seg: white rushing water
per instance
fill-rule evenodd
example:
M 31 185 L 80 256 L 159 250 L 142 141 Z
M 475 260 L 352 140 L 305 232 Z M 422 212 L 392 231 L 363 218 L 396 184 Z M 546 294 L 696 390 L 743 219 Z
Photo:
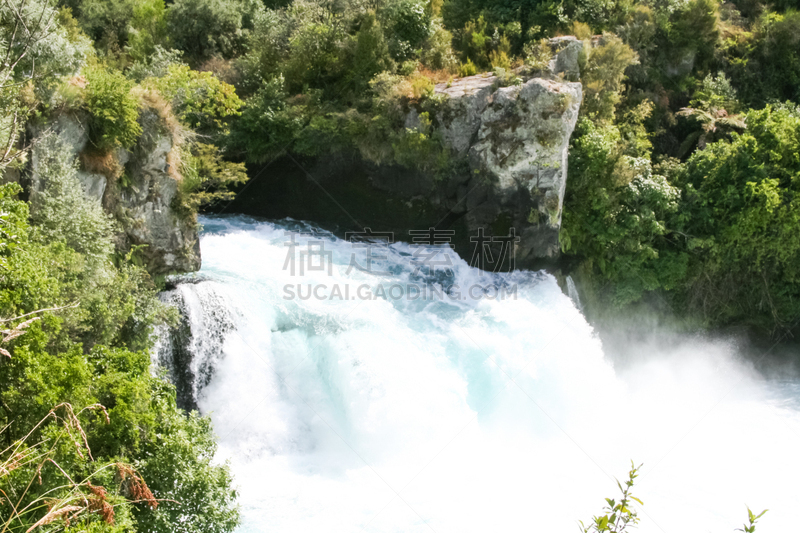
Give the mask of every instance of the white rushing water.
M 590 326 L 548 273 L 485 274 L 457 259 L 452 275 L 431 280 L 460 286 L 517 287 L 516 297 L 467 299 L 286 299 L 285 285 L 325 284 L 353 297 L 361 285 L 389 287 L 416 281 L 410 246 L 396 244 L 377 266 L 392 273 L 377 275 L 348 269 L 353 246 L 329 235 L 299 237 L 298 259 L 309 239 L 324 239 L 325 251 L 333 251 L 331 272 L 307 269 L 301 277 L 283 269 L 289 251 L 285 228 L 314 230 L 300 224 L 274 224 L 238 217 L 203 219 L 201 282 L 181 284 L 189 314 L 213 316 L 221 305 L 234 325 L 225 324 L 223 347 L 195 354 L 194 368 L 213 368 L 207 385 L 199 389 L 198 407 L 211 416 L 220 444 L 219 458 L 229 460 L 240 492 L 243 520 L 239 532 L 575 532 L 578 520 L 588 520 L 619 492 L 612 477 L 625 478 L 631 460 L 644 464 L 634 492 L 642 501 L 640 532 L 731 532 L 745 520 L 747 504 L 754 510 L 770 509 L 759 524 L 758 532 L 784 532 L 796 529 L 800 498 L 800 392 L 793 382 L 767 381 L 735 357 L 735 346 L 698 341 L 643 349 L 635 363 L 615 370 Z

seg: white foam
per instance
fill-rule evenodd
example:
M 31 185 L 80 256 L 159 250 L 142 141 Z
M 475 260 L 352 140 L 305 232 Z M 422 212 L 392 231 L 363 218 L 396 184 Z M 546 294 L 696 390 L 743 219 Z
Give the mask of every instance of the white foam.
M 618 490 L 609 475 L 624 478 L 631 459 L 646 463 L 635 492 L 645 503 L 640 532 L 733 531 L 746 517 L 745 504 L 756 510 L 770 507 L 758 530 L 781 532 L 794 528 L 800 492 L 800 416 L 778 384 L 767 382 L 735 360 L 728 345 L 704 343 L 642 355 L 640 362 L 616 374 L 587 322 L 550 276 L 525 273 L 486 275 L 459 261 L 454 268 L 455 281 L 464 287 L 479 281 L 519 283 L 518 299 L 444 302 L 284 300 L 283 286 L 299 282 L 283 268 L 287 253 L 283 226 L 234 217 L 205 220 L 207 231 L 202 238 L 203 270 L 231 306 L 236 329 L 228 334 L 212 381 L 201 393 L 200 407 L 211 415 L 220 441 L 220 457 L 231 461 L 243 508 L 242 532 L 356 531 L 387 532 L 575 531 L 579 520 L 588 520 Z M 315 270 L 300 279 L 304 283 L 378 286 L 414 280 L 406 245 L 398 245 L 385 263 L 395 274 L 380 277 L 356 271 L 346 274 L 351 245 L 326 235 L 335 263 L 332 276 Z

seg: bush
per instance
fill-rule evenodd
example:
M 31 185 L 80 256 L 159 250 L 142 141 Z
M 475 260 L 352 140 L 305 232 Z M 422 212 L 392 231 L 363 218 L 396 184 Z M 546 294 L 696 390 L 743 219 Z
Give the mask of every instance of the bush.
M 761 107 L 771 100 L 784 101 L 788 99 L 800 103 L 800 39 L 800 11 L 790 10 L 783 14 L 765 12 L 758 20 L 753 32 L 736 44 L 732 51 L 732 76 L 739 88 L 742 98 L 754 107 Z
M 216 205 L 222 202 L 231 201 L 236 195 L 228 188 L 245 183 L 248 178 L 245 165 L 241 163 L 233 163 L 224 159 L 220 149 L 212 144 L 196 143 L 193 147 L 184 168 L 179 188 L 180 194 L 177 200 L 179 204 L 178 209 L 188 213 L 194 213 L 201 209 Z
M 175 47 L 185 52 L 190 63 L 196 65 L 218 54 L 227 60 L 244 52 L 249 32 L 253 27 L 254 18 L 261 7 L 259 0 L 176 0 L 168 9 L 167 18 L 169 34 Z
M 637 54 L 617 36 L 613 34 L 605 33 L 602 37 L 597 47 L 591 50 L 587 64 L 581 76 L 584 89 L 584 100 L 580 113 L 596 121 L 609 123 L 613 121 L 617 104 L 621 101 L 626 69 L 630 66 L 638 63 Z
M 389 49 L 394 59 L 398 61 L 403 61 L 411 58 L 429 36 L 431 32 L 431 18 L 425 7 L 425 3 L 418 0 L 393 0 L 382 5 L 378 11 L 378 16 L 382 25 L 386 29 L 386 33 L 389 37 Z
M 95 67 L 86 70 L 85 75 L 86 79 L 85 106 L 91 115 L 89 124 L 91 140 L 98 150 L 105 151 L 120 147 L 128 148 L 134 146 L 142 132 L 141 127 L 138 122 L 139 112 L 139 103 L 131 91 L 133 83 L 123 76 L 121 72 L 100 67 Z
M 790 106 L 768 107 L 762 110 L 749 112 L 746 117 L 748 129 L 742 134 L 733 134 L 731 141 L 719 141 L 694 154 L 680 174 L 680 183 L 685 190 L 684 233 L 692 237 L 685 243 L 693 258 L 688 303 L 711 324 L 745 322 L 773 333 L 780 333 L 800 320 L 800 275 L 796 267 L 800 260 L 800 245 L 795 236 L 800 213 L 800 198 L 794 178 L 800 170 L 797 154 L 800 149 L 800 110 Z
M 527 43 L 524 47 L 523 52 L 525 59 L 525 64 L 535 72 L 548 70 L 550 62 L 553 57 L 553 51 L 547 39 L 540 40 Z
M 33 156 L 37 162 L 37 173 L 35 177 L 38 185 L 33 191 L 31 197 L 31 219 L 36 228 L 36 234 L 42 242 L 64 242 L 73 249 L 95 261 L 107 259 L 113 249 L 112 236 L 116 228 L 113 219 L 103 211 L 99 200 L 87 199 L 77 176 L 77 162 L 67 146 L 57 136 L 50 136 L 35 147 Z
M 668 243 L 668 223 L 679 208 L 680 192 L 651 168 L 649 159 L 625 155 L 626 147 L 619 129 L 613 126 L 599 126 L 582 117 L 570 145 L 570 183 L 564 202 L 564 216 L 560 238 L 563 251 L 583 257 L 587 268 L 597 270 L 599 278 L 613 283 L 607 302 L 619 306 L 638 301 L 646 291 L 677 288 L 686 276 L 686 254 Z
M 226 132 L 230 118 L 239 115 L 243 103 L 236 94 L 234 87 L 220 80 L 210 72 L 199 72 L 184 65 L 172 64 L 167 67 L 166 75 L 158 78 L 149 78 L 143 82 L 143 86 L 157 89 L 172 105 L 174 111 L 182 122 L 202 134 L 208 135 Z
M 239 150 L 242 157 L 254 162 L 264 162 L 276 157 L 285 150 L 290 148 L 299 131 L 304 126 L 304 117 L 286 104 L 286 95 L 283 77 L 278 77 L 263 85 L 258 92 L 248 99 L 240 117 L 234 124 L 228 141 L 232 150 Z
M 84 254 L 102 254 L 112 246 L 102 219 L 77 187 L 73 167 L 61 146 L 51 145 L 47 153 L 36 153 L 50 186 L 59 186 L 58 198 L 34 194 L 34 229 L 28 226 L 26 204 L 12 197 L 20 190 L 17 185 L 0 186 L 0 208 L 4 222 L 0 237 L 0 269 L 0 317 L 11 317 L 73 302 L 78 304 L 56 313 L 36 313 L 40 319 L 25 329 L 25 334 L 3 345 L 9 352 L 0 365 L 0 434 L 7 445 L 28 439 L 18 450 L 24 454 L 36 443 L 34 460 L 16 464 L 11 476 L 0 468 L 0 493 L 34 505 L 31 512 L 15 518 L 8 531 L 23 533 L 50 510 L 75 501 L 73 527 L 94 531 L 130 531 L 135 527 L 154 533 L 180 532 L 226 532 L 234 529 L 238 519 L 228 468 L 212 464 L 215 447 L 209 421 L 194 414 L 188 417 L 176 408 L 174 387 L 150 375 L 149 349 L 152 345 L 152 326 L 167 316 L 145 271 L 123 260 L 117 269 L 108 261 L 96 261 Z M 130 483 L 140 483 L 143 477 L 156 498 L 135 496 Z M 57 404 L 63 404 L 55 413 L 68 424 L 45 423 L 30 431 Z M 0 524 L 6 525 L 11 515 L 8 505 L 0 505 Z M 88 500 L 100 512 L 84 513 Z M 0 464 L 6 464 L 7 456 L 0 454 Z M 61 518 L 50 527 L 62 527 Z M 107 418 L 98 403 L 107 408 Z M 74 244 L 82 253 L 64 243 Z M 93 238 L 102 242 L 84 242 Z
M 422 48 L 422 52 L 420 58 L 423 64 L 427 67 L 434 70 L 445 70 L 451 73 L 455 73 L 458 65 L 456 58 L 451 48 L 453 36 L 449 31 L 442 27 L 439 21 L 434 21 L 430 35 L 426 40 Z

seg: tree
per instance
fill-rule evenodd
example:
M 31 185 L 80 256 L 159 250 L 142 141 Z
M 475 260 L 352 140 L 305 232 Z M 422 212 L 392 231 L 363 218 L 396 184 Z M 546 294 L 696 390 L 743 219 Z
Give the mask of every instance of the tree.
M 84 41 L 71 42 L 65 30 L 59 25 L 58 12 L 47 0 L 2 1 L 0 9 L 0 102 L 0 173 L 7 167 L 24 157 L 29 147 L 21 144 L 19 136 L 28 118 L 39 103 L 39 97 L 48 90 L 58 77 L 76 72 L 88 51 L 89 43 Z
M 253 27 L 254 18 L 259 10 L 264 8 L 258 0 L 176 0 L 169 8 L 167 14 L 169 34 L 175 47 L 184 51 L 190 64 L 197 65 L 215 56 L 219 56 L 228 59 L 243 53 L 249 32 Z
M 684 190 L 683 229 L 691 261 L 687 292 L 687 305 L 711 324 L 727 324 L 740 321 L 774 334 L 781 334 L 800 322 L 800 273 L 796 267 L 800 262 L 800 244 L 795 236 L 800 220 L 800 191 L 796 177 L 800 172 L 800 163 L 796 155 L 800 150 L 800 112 L 795 106 L 768 106 L 762 110 L 751 110 L 746 114 L 747 131 L 732 134 L 730 141 L 720 140 L 693 154 L 678 177 L 678 183 Z
M 724 73 L 720 72 L 717 77 L 709 75 L 702 82 L 689 106 L 681 109 L 677 115 L 693 119 L 701 126 L 701 130 L 690 134 L 681 145 L 681 155 L 685 155 L 696 141 L 698 149 L 703 149 L 709 143 L 724 137 L 732 132 L 740 132 L 747 128 L 742 116 L 735 113 L 739 106 L 735 91 Z

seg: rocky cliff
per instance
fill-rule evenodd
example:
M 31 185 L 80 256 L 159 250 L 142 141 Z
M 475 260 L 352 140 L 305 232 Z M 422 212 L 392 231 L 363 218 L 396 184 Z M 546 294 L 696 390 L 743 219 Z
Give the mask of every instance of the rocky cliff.
M 557 77 L 548 78 L 538 77 L 507 87 L 497 87 L 499 81 L 493 76 L 475 76 L 436 86 L 437 92 L 449 96 L 447 104 L 437 117 L 444 140 L 457 155 L 467 157 L 471 172 L 455 177 L 455 196 L 450 198 L 453 212 L 463 212 L 470 230 L 490 227 L 503 217 L 520 238 L 515 257 L 524 264 L 533 258 L 552 257 L 558 253 L 558 235 L 567 176 L 567 160 L 569 140 L 576 123 L 582 96 L 581 83 L 565 81 Z
M 512 235 L 516 243 L 513 264 L 507 263 L 499 268 L 541 268 L 558 255 L 561 213 L 567 177 L 568 147 L 582 100 L 582 86 L 578 82 L 583 43 L 571 36 L 550 40 L 553 55 L 548 67 L 536 72 L 518 72 L 499 78 L 491 73 L 467 77 L 436 85 L 435 112 L 429 112 L 423 125 L 423 106 L 409 105 L 404 127 L 439 137 L 458 165 L 446 178 L 394 165 L 370 163 L 356 154 L 337 154 L 331 157 L 311 159 L 288 157 L 258 169 L 259 176 L 227 211 L 277 218 L 290 217 L 309 220 L 342 233 L 369 227 L 374 231 L 393 231 L 397 240 L 410 240 L 408 231 L 432 228 L 454 231 L 451 242 L 464 259 L 475 258 L 478 233 L 500 239 Z M 491 242 L 483 244 L 496 257 L 504 245 Z
M 178 213 L 174 208 L 180 177 L 174 164 L 176 140 L 165 119 L 157 109 L 145 106 L 140 113 L 139 122 L 142 127 L 142 134 L 135 146 L 128 150 L 119 148 L 111 152 L 99 153 L 91 146 L 86 125 L 87 117 L 81 112 L 65 113 L 47 123 L 31 126 L 33 138 L 49 135 L 57 136 L 61 146 L 79 161 L 78 178 L 87 196 L 102 203 L 103 208 L 117 220 L 121 229 L 117 237 L 117 248 L 125 252 L 137 246 L 137 255 L 152 274 L 164 274 L 194 271 L 200 268 L 200 255 L 197 224 L 195 216 Z M 33 149 L 27 173 L 30 188 L 42 187 L 37 151 Z

